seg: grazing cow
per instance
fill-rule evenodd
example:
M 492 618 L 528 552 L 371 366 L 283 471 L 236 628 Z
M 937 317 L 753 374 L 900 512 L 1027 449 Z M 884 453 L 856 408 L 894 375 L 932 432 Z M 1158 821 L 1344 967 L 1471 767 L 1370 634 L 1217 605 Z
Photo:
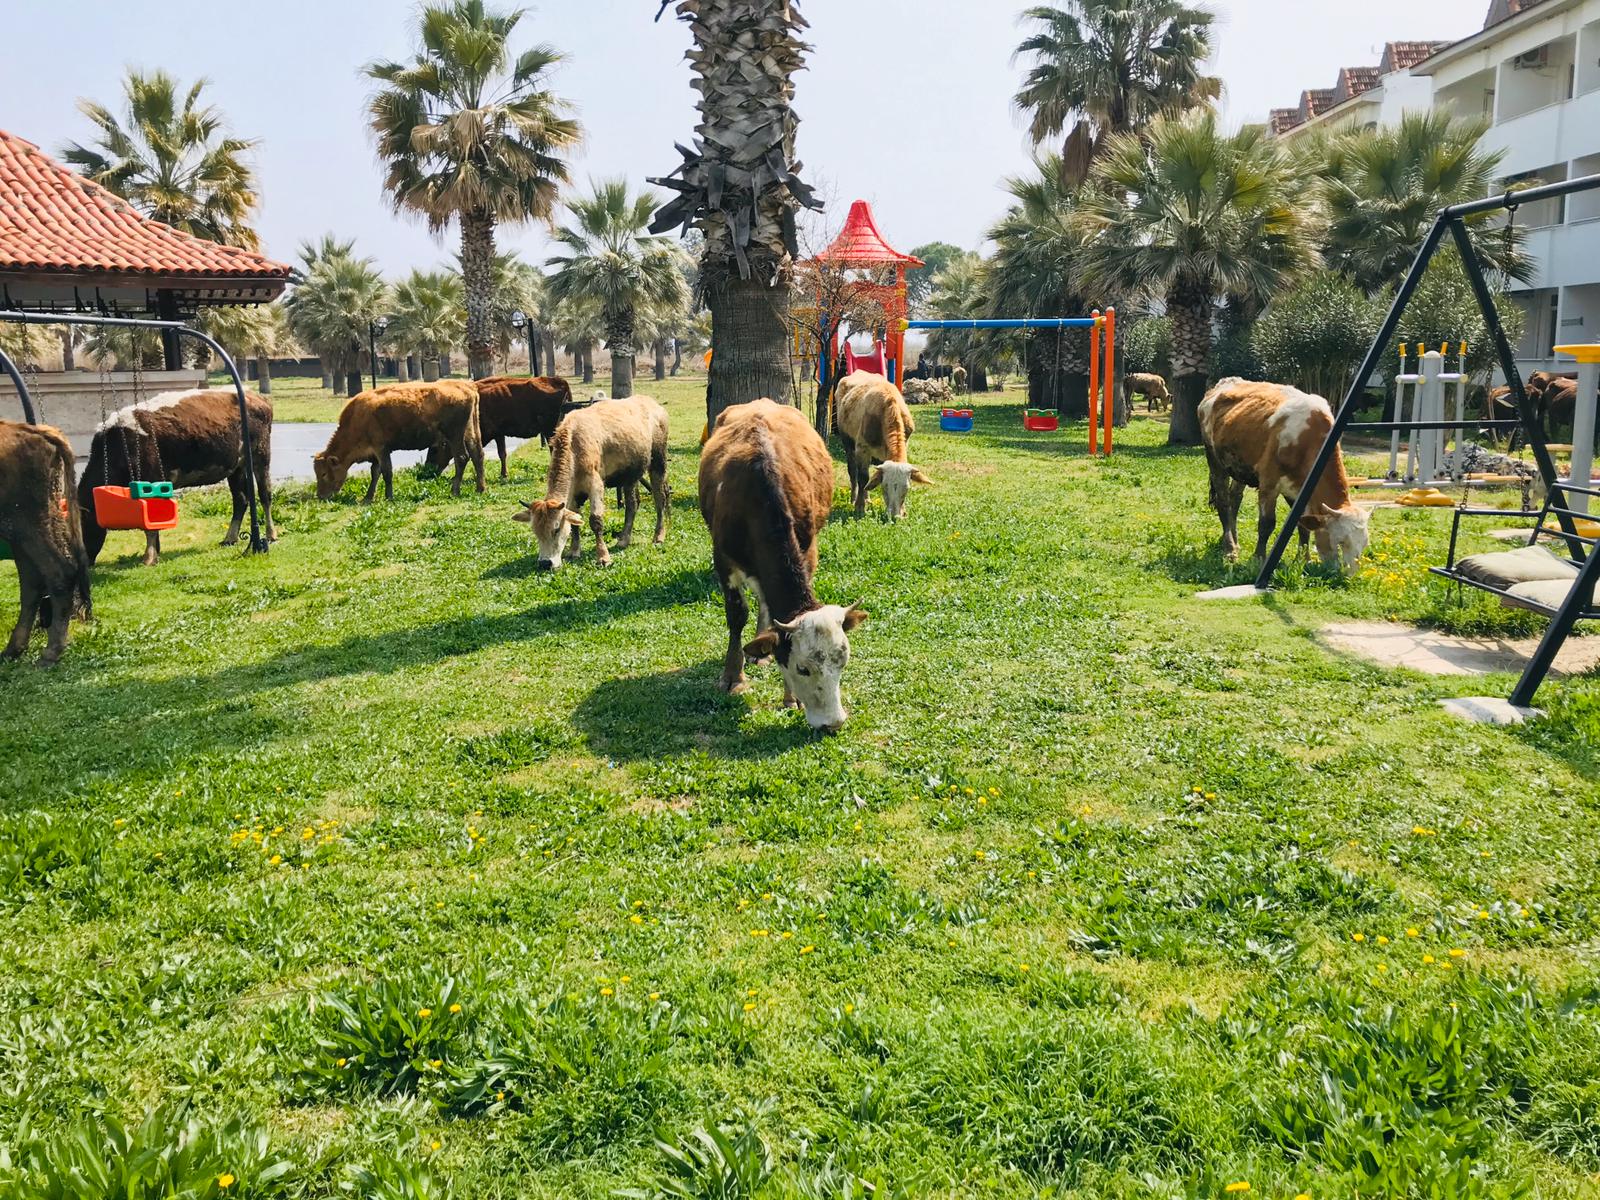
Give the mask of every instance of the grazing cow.
M 1123 377 L 1123 396 L 1125 408 L 1131 412 L 1133 395 L 1137 394 L 1145 396 L 1148 412 L 1171 409 L 1171 396 L 1165 380 L 1159 375 L 1151 373 L 1130 373 Z
M 84 541 L 91 562 L 97 559 L 107 535 L 96 519 L 93 490 L 97 485 L 126 486 L 132 481 L 169 482 L 180 488 L 214 484 L 226 480 L 233 496 L 232 519 L 222 545 L 236 544 L 248 502 L 237 393 L 228 388 L 164 392 L 110 414 L 96 430 L 78 488 Z M 254 479 L 269 540 L 275 540 L 270 473 L 273 409 L 270 400 L 246 391 Z M 160 556 L 160 531 L 147 531 L 144 565 L 154 565 Z
M 785 681 L 784 704 L 802 706 L 810 727 L 835 733 L 848 717 L 839 694 L 840 675 L 851 653 L 847 634 L 867 618 L 860 606 L 820 605 L 811 588 L 818 560 L 817 539 L 830 514 L 834 473 L 827 445 L 797 409 L 762 399 L 725 410 L 702 453 L 699 475 L 699 503 L 712 537 L 714 566 L 724 597 L 729 639 L 720 685 L 727 692 L 745 689 L 744 661 L 776 657 Z M 747 585 L 756 593 L 759 609 L 756 638 L 740 646 L 749 613 L 743 589 Z
M 429 450 L 439 446 L 441 459 L 453 458 L 456 470 L 451 495 L 458 496 L 468 460 L 475 468 L 477 492 L 485 492 L 483 451 L 479 428 L 477 388 L 471 381 L 445 380 L 435 382 L 390 385 L 351 397 L 340 411 L 338 425 L 323 452 L 313 457 L 319 499 L 328 500 L 340 491 L 353 464 L 364 462 L 372 463 L 370 485 L 362 503 L 372 503 L 381 474 L 387 500 L 392 500 L 392 452 L 396 450 Z
M 622 488 L 626 519 L 616 547 L 628 547 L 639 502 L 639 481 L 647 476 L 656 512 L 655 545 L 664 541 L 670 495 L 666 478 L 668 421 L 666 409 L 650 397 L 637 396 L 602 400 L 568 414 L 558 426 L 552 439 L 545 500 L 525 505 L 513 519 L 529 524 L 539 547 L 538 569 L 553 570 L 560 568 L 566 531 L 571 528 L 570 557 L 580 554 L 581 507 L 587 501 L 599 565 L 608 566 L 611 560 L 603 535 L 606 487 Z
M 1532 372 L 1524 382 L 1525 391 L 1536 411 L 1541 414 L 1547 432 L 1552 427 L 1570 425 L 1574 420 L 1577 396 L 1576 377 L 1539 370 Z M 1500 385 L 1490 391 L 1491 400 L 1495 407 L 1513 411 L 1510 386 Z
M 75 468 L 73 450 L 65 437 L 54 428 L 0 421 L 0 538 L 8 543 L 19 574 L 20 617 L 0 658 L 15 659 L 25 653 L 35 619 L 48 626 L 48 641 L 38 665 L 54 666 L 66 648 L 69 622 L 76 608 L 86 618 L 92 615 L 90 560 L 83 541 L 78 509 L 72 500 Z
M 887 518 L 895 521 L 903 515 L 910 483 L 931 483 L 921 469 L 907 462 L 907 441 L 914 431 L 913 418 L 899 390 L 884 377 L 859 370 L 841 380 L 837 394 L 837 430 L 844 444 L 856 516 L 864 516 L 868 492 L 882 486 Z
M 952 368 L 951 381 L 956 394 L 965 394 L 967 390 L 968 375 L 966 370 L 963 366 L 957 365 Z
M 1219 381 L 1205 396 L 1197 412 L 1210 470 L 1210 497 L 1223 525 L 1223 550 L 1230 560 L 1238 557 L 1237 516 L 1245 486 L 1258 488 L 1259 516 L 1256 558 L 1262 557 L 1275 526 L 1278 497 L 1295 500 L 1334 422 L 1327 400 L 1285 385 L 1230 378 Z M 1336 446 L 1333 459 L 1319 481 L 1300 528 L 1301 547 L 1313 533 L 1322 561 L 1349 569 L 1367 547 L 1369 514 L 1351 501 L 1342 454 Z
M 506 437 L 529 439 L 537 435 L 547 446 L 573 397 L 567 380 L 557 377 L 492 376 L 478 380 L 480 436 L 484 446 L 494 441 L 500 461 L 502 481 L 507 478 Z

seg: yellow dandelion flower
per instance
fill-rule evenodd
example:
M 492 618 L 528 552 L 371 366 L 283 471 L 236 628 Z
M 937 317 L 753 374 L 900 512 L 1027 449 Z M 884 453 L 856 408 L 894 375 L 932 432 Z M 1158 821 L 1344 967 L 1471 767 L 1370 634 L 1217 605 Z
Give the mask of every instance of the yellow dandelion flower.
M 223 1173 L 218 1176 L 216 1181 L 219 1189 L 226 1189 L 232 1186 L 236 1181 L 235 1175 L 229 1173 Z
M 862 832 L 864 828 L 863 821 L 858 820 L 853 823 L 853 832 Z
M 751 1001 L 745 1003 L 743 1006 L 743 1011 L 748 1013 L 754 1010 L 757 1006 L 755 1002 Z
M 651 1001 L 655 1001 L 659 1000 L 661 996 L 661 992 L 652 992 L 647 996 Z
M 1360 943 L 1365 941 L 1365 934 L 1358 932 L 1351 934 L 1352 941 Z
M 1414 927 L 1408 927 L 1405 932 L 1408 938 L 1415 938 L 1420 937 L 1420 933 L 1418 929 Z
M 502 1091 L 496 1093 L 495 1098 L 497 1102 L 503 1101 L 505 1097 L 505 1093 Z
M 125 819 L 121 818 L 116 818 L 113 822 L 114 827 L 120 827 L 125 824 Z
M 432 1016 L 432 1008 L 424 1007 L 419 1009 L 417 1014 L 419 1018 L 425 1019 Z
M 462 1012 L 462 1005 L 459 1003 L 452 1003 L 449 1008 L 449 1012 L 452 1014 L 458 1014 Z
M 635 900 L 632 902 L 632 906 L 635 910 L 644 908 L 644 902 L 641 900 Z
M 1425 964 L 1433 964 L 1436 960 L 1432 954 L 1424 954 L 1421 961 Z
M 439 1069 L 442 1065 L 442 1059 L 435 1058 L 435 1059 L 430 1060 L 430 1066 L 434 1069 Z
M 854 1009 L 854 1005 L 850 1003 L 846 1003 L 843 1007 L 843 1012 L 847 1014 L 853 1013 Z
M 644 919 L 640 914 L 634 913 L 629 918 L 630 923 L 637 925 L 642 925 Z
M 969 796 L 971 796 L 975 794 L 974 788 L 969 787 L 964 788 L 964 793 Z
M 1217 794 L 1209 791 L 1204 794 L 1203 798 L 1208 801 L 1212 801 L 1217 798 Z
M 1450 957 L 1455 958 L 1461 958 L 1466 956 L 1467 951 L 1459 948 L 1452 948 L 1449 952 Z
M 1249 1182 L 1245 1181 L 1238 1181 L 1229 1184 L 1224 1188 L 1224 1192 L 1228 1194 L 1241 1194 L 1251 1192 L 1251 1186 Z
M 610 987 L 602 987 L 600 990 L 600 994 L 604 997 L 609 997 L 614 995 L 614 990 Z
M 1379 935 L 1376 939 L 1376 943 L 1380 946 L 1385 946 L 1389 944 L 1390 940 L 1387 936 Z
M 1028 972 L 1030 969 L 1029 964 L 1025 963 L 1019 963 L 1019 970 L 1024 973 Z
M 619 977 L 619 982 L 623 984 L 631 983 L 631 976 L 626 974 Z
M 766 937 L 769 935 L 769 931 L 765 929 L 756 929 L 751 931 L 750 932 L 752 937 Z
M 976 799 L 976 803 L 981 806 L 986 805 L 988 797 L 979 795 Z
M 804 954 L 808 954 L 814 952 L 816 946 L 808 944 L 809 945 L 802 946 L 799 953 Z
M 438 1139 L 431 1142 L 431 1149 L 434 1151 L 438 1151 L 441 1147 L 441 1143 Z
M 282 855 L 274 854 L 269 858 L 269 864 L 275 866 L 281 864 L 283 861 Z
M 793 931 L 784 930 L 779 936 L 781 940 L 787 940 L 792 939 L 794 935 Z
M 985 852 L 980 849 L 974 852 L 975 859 L 982 860 L 985 858 Z

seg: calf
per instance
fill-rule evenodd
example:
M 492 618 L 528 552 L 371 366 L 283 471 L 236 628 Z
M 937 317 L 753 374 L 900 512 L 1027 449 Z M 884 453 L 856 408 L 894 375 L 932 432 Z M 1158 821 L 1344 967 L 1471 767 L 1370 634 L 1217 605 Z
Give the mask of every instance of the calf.
M 553 570 L 560 568 L 566 531 L 571 528 L 569 556 L 578 557 L 582 506 L 587 500 L 599 565 L 608 566 L 611 560 L 603 535 L 606 487 L 618 487 L 624 492 L 625 518 L 617 548 L 628 547 L 639 502 L 639 481 L 648 475 L 656 516 L 655 545 L 664 541 L 670 495 L 666 479 L 668 420 L 665 408 L 649 397 L 639 396 L 602 400 L 568 414 L 560 423 L 552 439 L 545 500 L 527 504 L 513 519 L 529 524 L 539 547 L 538 569 Z
M 20 617 L 0 658 L 16 659 L 26 651 L 35 619 L 48 626 L 48 641 L 39 666 L 54 666 L 65 650 L 70 619 L 75 609 L 91 617 L 90 560 L 83 541 L 78 508 L 72 501 L 75 465 L 73 452 L 66 438 L 54 428 L 0 421 L 0 538 L 8 543 L 19 573 Z
M 957 365 L 952 368 L 951 381 L 956 394 L 965 394 L 967 390 L 967 384 L 968 378 L 966 369 L 962 366 Z
M 397 384 L 363 392 L 349 399 L 339 413 L 338 425 L 323 452 L 313 457 L 318 499 L 329 499 L 341 491 L 351 466 L 362 461 L 372 463 L 371 478 L 363 503 L 372 503 L 381 473 L 387 500 L 392 500 L 392 451 L 439 449 L 441 458 L 454 458 L 455 474 L 451 495 L 458 496 L 468 460 L 475 468 L 477 492 L 485 492 L 483 452 L 479 426 L 477 389 L 471 381 L 446 380 L 430 383 Z
M 1205 396 L 1197 412 L 1210 470 L 1210 499 L 1222 522 L 1224 554 L 1231 560 L 1238 556 L 1237 517 L 1245 486 L 1257 487 L 1259 508 L 1257 558 L 1263 557 L 1275 526 L 1278 497 L 1295 500 L 1334 422 L 1327 400 L 1289 386 L 1230 378 L 1218 382 Z M 1314 532 L 1322 561 L 1349 569 L 1367 547 L 1369 515 L 1351 501 L 1342 454 L 1337 446 L 1332 460 L 1320 479 L 1300 527 L 1301 545 Z
M 480 436 L 483 444 L 494 443 L 500 460 L 502 481 L 508 477 L 506 437 L 530 439 L 536 436 L 548 444 L 573 396 L 567 380 L 557 377 L 492 376 L 478 380 Z
M 914 430 L 913 418 L 899 390 L 884 377 L 860 370 L 841 379 L 837 396 L 837 429 L 844 446 L 856 516 L 864 516 L 868 492 L 882 486 L 887 518 L 897 521 L 904 513 L 909 483 L 931 483 L 921 469 L 907 462 L 907 442 Z
M 92 490 L 100 485 L 127 486 L 131 481 L 170 482 L 176 487 L 204 486 L 226 480 L 232 493 L 233 515 L 222 544 L 235 545 L 248 502 L 247 484 L 237 392 L 222 388 L 162 393 L 112 413 L 96 428 L 78 490 L 84 541 L 91 563 L 98 557 L 107 533 L 97 522 Z M 275 540 L 270 472 L 273 413 L 271 402 L 249 391 L 246 395 L 255 483 L 269 539 Z M 160 531 L 146 531 L 145 565 L 155 565 L 160 553 Z
M 1145 396 L 1148 412 L 1171 409 L 1171 396 L 1165 380 L 1161 376 L 1150 373 L 1131 373 L 1123 377 L 1123 398 L 1125 408 L 1131 412 L 1133 395 L 1137 394 Z
M 723 592 L 729 639 L 719 686 L 728 693 L 745 689 L 744 661 L 776 656 L 785 684 L 784 704 L 802 706 L 810 727 L 835 733 L 848 717 L 840 699 L 840 676 L 851 652 L 847 635 L 868 615 L 858 606 L 820 605 L 811 588 L 818 560 L 817 539 L 830 514 L 834 474 L 827 446 L 798 410 L 763 399 L 725 409 L 702 453 L 699 480 L 699 506 L 712 535 L 714 569 Z M 747 645 L 740 644 L 749 613 L 743 589 L 747 585 L 755 592 L 759 606 L 756 637 Z

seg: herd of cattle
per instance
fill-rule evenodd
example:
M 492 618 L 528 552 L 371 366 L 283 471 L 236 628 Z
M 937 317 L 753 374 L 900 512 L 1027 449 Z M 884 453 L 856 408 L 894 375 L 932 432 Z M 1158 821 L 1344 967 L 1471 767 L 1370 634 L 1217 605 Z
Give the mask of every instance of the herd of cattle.
M 484 445 L 495 441 L 506 478 L 506 438 L 541 438 L 550 446 L 545 497 L 524 503 L 514 518 L 529 525 L 542 571 L 578 556 L 585 504 L 599 565 L 611 562 L 604 535 L 606 495 L 618 488 L 626 510 L 618 548 L 629 544 L 642 484 L 647 482 L 656 511 L 655 544 L 665 540 L 669 506 L 667 411 L 650 398 L 602 399 L 576 406 L 564 379 L 509 377 L 387 385 L 351 397 L 315 467 L 317 497 L 336 496 L 355 464 L 370 464 L 369 504 L 381 479 L 392 499 L 392 453 L 425 449 L 435 463 L 454 462 L 454 496 L 470 463 L 484 492 Z M 846 720 L 839 680 L 850 653 L 848 634 L 867 617 L 860 606 L 821 605 L 813 589 L 820 531 L 830 516 L 834 486 L 833 462 L 826 442 L 796 408 L 762 399 L 725 410 L 702 447 L 698 483 L 700 510 L 711 532 L 713 566 L 723 597 L 729 642 L 720 684 L 728 692 L 745 687 L 744 663 L 775 659 L 784 677 L 786 705 L 801 706 L 811 727 L 833 732 Z M 181 487 L 228 482 L 234 509 L 225 544 L 237 541 L 249 493 L 236 394 L 220 389 L 162 394 L 115 412 L 98 426 L 74 499 L 74 457 L 66 438 L 47 427 L 0 422 L 0 539 L 8 541 L 20 575 L 21 613 L 4 655 L 21 656 L 36 620 L 50 628 L 43 664 L 60 659 L 73 611 L 90 612 L 90 568 L 106 538 L 95 517 L 95 486 L 162 479 Z M 1259 488 L 1259 555 L 1274 525 L 1277 500 L 1295 496 L 1333 420 L 1327 401 L 1285 386 L 1227 379 L 1209 391 L 1199 411 L 1211 476 L 1211 502 L 1221 516 L 1226 553 L 1237 554 L 1236 519 L 1245 485 Z M 839 381 L 833 403 L 856 515 L 864 515 L 870 492 L 881 488 L 888 518 L 902 517 L 911 486 L 932 482 L 907 456 L 915 422 L 900 390 L 881 376 L 859 371 Z M 1349 567 L 1366 547 L 1367 517 L 1350 499 L 1342 459 L 1336 457 L 1300 529 L 1302 545 L 1314 534 L 1323 559 Z M 255 487 L 269 538 L 274 538 L 270 473 L 271 405 L 247 393 Z M 755 636 L 744 644 L 749 589 L 759 605 Z M 158 560 L 159 532 L 147 532 L 146 564 Z

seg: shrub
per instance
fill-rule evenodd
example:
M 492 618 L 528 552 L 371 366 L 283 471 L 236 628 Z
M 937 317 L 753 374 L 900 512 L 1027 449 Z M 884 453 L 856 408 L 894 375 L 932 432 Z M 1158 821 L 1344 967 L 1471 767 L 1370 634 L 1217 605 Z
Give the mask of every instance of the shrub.
M 1325 396 L 1336 405 L 1347 392 L 1354 373 L 1382 324 L 1386 306 L 1384 299 L 1369 297 L 1342 275 L 1333 271 L 1320 271 L 1270 303 L 1252 332 L 1252 344 L 1266 378 Z
M 1153 373 L 1166 375 L 1170 366 L 1171 348 L 1171 320 L 1165 317 L 1145 317 L 1118 324 L 1118 363 L 1124 373 Z

